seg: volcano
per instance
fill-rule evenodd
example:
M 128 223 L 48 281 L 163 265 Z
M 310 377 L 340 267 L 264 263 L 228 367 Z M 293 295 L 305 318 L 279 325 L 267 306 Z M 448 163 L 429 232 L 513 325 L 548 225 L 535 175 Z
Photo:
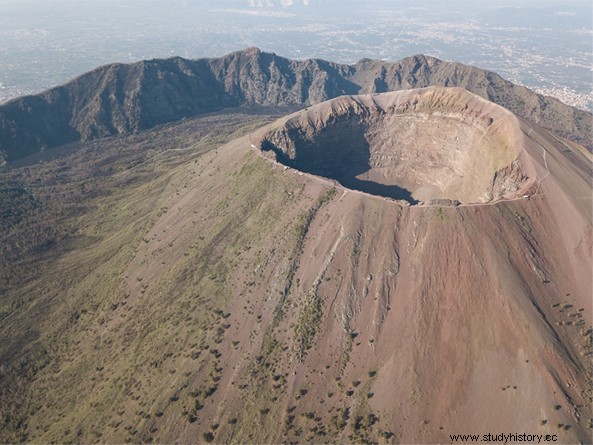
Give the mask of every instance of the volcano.
M 63 442 L 364 443 L 448 443 L 454 435 L 520 434 L 553 436 L 561 443 L 589 443 L 591 437 L 592 255 L 591 155 L 587 149 L 460 88 L 434 87 L 405 91 L 342 96 L 287 115 L 245 116 L 245 109 L 199 116 L 134 135 L 86 142 L 43 164 L 21 165 L 7 173 L 5 195 L 33 209 L 11 214 L 4 232 L 21 251 L 2 250 L 14 267 L 3 269 L 0 341 L 3 441 Z M 36 228 L 40 219 L 45 227 L 65 228 L 52 234 Z M 26 233 L 47 240 L 30 246 Z

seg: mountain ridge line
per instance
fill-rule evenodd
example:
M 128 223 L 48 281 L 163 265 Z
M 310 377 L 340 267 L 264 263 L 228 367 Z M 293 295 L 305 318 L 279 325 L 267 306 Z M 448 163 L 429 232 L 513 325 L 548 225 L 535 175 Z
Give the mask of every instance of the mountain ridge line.
M 593 114 L 567 105 L 553 98 L 542 96 L 522 86 L 515 85 L 492 72 L 423 55 L 410 56 L 393 63 L 363 59 L 353 65 L 339 64 L 319 59 L 291 60 L 253 47 L 216 58 L 186 59 L 179 57 L 145 60 L 130 64 L 116 63 L 104 65 L 77 77 L 67 83 L 34 95 L 16 98 L 0 106 L 0 163 L 9 162 L 51 148 L 78 141 L 86 141 L 114 135 L 133 133 L 192 116 L 228 108 L 253 105 L 276 105 L 307 106 L 343 95 L 376 93 L 431 86 L 460 87 L 502 106 L 533 123 L 540 125 L 591 150 L 593 146 Z

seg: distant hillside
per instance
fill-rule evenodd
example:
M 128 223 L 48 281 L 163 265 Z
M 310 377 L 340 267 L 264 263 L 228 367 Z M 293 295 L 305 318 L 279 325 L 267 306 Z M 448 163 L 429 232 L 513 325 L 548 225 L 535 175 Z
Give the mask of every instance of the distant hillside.
M 145 61 L 129 64 L 112 64 L 98 68 L 63 85 L 33 96 L 19 98 L 0 106 L 0 160 L 11 161 L 45 149 L 80 140 L 86 141 L 111 135 L 135 132 L 189 116 L 242 105 L 310 105 L 345 94 L 356 94 L 435 86 L 455 86 L 464 88 L 496 103 L 527 119 L 592 149 L 592 115 L 507 81 L 494 73 L 476 68 L 421 55 L 409 57 L 394 63 L 363 60 L 352 66 L 317 60 L 295 61 L 250 48 L 220 58 L 191 60 L 180 58 Z

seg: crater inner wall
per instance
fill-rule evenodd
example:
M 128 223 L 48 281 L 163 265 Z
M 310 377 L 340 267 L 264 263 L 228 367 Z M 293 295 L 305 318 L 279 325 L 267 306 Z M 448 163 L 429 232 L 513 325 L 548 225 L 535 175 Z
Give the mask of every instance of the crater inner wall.
M 503 118 L 495 119 L 487 115 L 469 111 L 463 112 L 442 110 L 435 106 L 433 96 L 429 107 L 412 100 L 383 108 L 369 96 L 360 101 L 337 99 L 296 116 L 280 128 L 270 131 L 262 142 L 262 149 L 274 151 L 279 162 L 308 173 L 334 179 L 346 187 L 394 199 L 403 199 L 413 204 L 445 199 L 466 203 L 484 203 L 503 198 L 510 198 L 518 195 L 527 178 L 521 173 L 517 151 L 513 146 L 512 125 Z

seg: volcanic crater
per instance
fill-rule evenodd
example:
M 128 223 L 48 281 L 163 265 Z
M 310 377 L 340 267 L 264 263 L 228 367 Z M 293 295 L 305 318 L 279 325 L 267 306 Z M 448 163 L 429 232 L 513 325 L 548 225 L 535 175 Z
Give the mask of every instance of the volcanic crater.
M 461 204 L 484 203 L 520 197 L 529 187 L 531 183 L 520 161 L 522 135 L 518 119 L 512 113 L 461 88 L 432 88 L 353 96 L 342 96 L 296 113 L 274 124 L 261 139 L 260 148 L 265 152 L 274 153 L 277 162 L 300 171 L 334 180 L 347 188 L 396 200 L 403 200 L 410 204 Z

